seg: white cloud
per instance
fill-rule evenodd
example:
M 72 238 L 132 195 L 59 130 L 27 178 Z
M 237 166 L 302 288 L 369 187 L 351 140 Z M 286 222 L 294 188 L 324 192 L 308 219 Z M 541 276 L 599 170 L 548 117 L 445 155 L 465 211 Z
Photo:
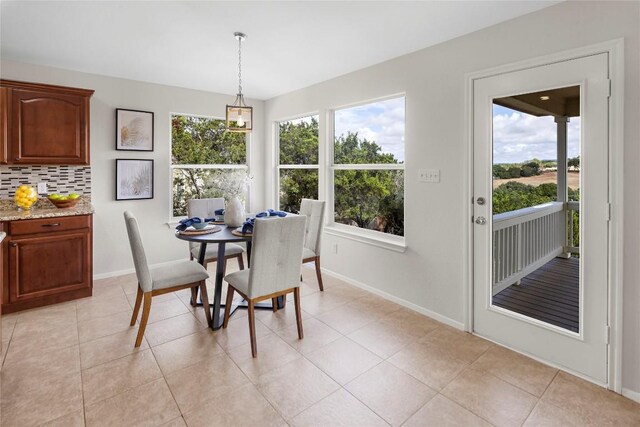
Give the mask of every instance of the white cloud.
M 392 154 L 400 161 L 404 162 L 405 120 L 404 96 L 402 97 L 339 110 L 335 114 L 335 136 L 345 135 L 349 132 L 357 132 L 359 136 L 375 142 L 382 147 L 382 152 Z
M 555 160 L 557 156 L 556 134 L 557 130 L 556 124 L 552 116 L 538 117 L 502 108 L 497 108 L 493 115 L 494 163 L 517 163 L 535 158 L 543 160 Z M 580 154 L 580 117 L 575 117 L 570 120 L 568 127 L 568 157 L 574 157 Z

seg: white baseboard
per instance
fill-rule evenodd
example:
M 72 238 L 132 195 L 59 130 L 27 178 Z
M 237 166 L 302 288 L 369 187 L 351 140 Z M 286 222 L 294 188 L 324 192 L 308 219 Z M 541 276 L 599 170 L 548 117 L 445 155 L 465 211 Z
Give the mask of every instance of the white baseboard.
M 97 280 L 109 278 L 128 274 L 135 273 L 135 268 L 128 268 L 130 269 L 119 270 L 106 273 L 94 274 L 93 276 L 93 280 Z M 170 265 L 183 260 L 173 260 L 165 262 L 149 265 L 150 268 L 163 266 Z
M 623 396 L 628 398 L 639 403 L 640 403 L 640 392 L 633 391 L 625 388 L 622 388 L 622 394 Z
M 322 267 L 321 268 L 322 272 L 357 287 L 379 296 L 385 299 L 417 312 L 445 324 L 460 330 L 464 330 L 464 324 L 415 304 L 373 287 Z
M 134 268 L 129 268 L 131 269 L 120 270 L 106 273 L 94 274 L 93 276 L 93 280 L 97 280 L 109 278 L 128 274 L 136 272 Z

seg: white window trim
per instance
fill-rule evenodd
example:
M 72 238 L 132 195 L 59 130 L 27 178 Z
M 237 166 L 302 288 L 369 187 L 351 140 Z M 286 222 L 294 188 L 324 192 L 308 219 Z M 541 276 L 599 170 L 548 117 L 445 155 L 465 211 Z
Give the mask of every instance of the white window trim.
M 171 228 L 177 225 L 180 220 L 187 218 L 187 216 L 173 216 L 173 169 L 245 169 L 249 175 L 251 173 L 250 162 L 250 151 L 251 138 L 250 133 L 245 133 L 246 164 L 172 164 L 172 137 L 171 118 L 174 116 L 185 116 L 225 121 L 225 119 L 220 117 L 186 113 L 181 113 L 171 112 L 169 115 L 169 134 L 170 146 L 168 162 L 170 166 L 169 170 L 170 174 L 169 178 L 170 182 L 169 189 L 169 198 L 170 202 L 169 209 L 169 219 L 166 224 Z M 250 210 L 251 202 L 252 184 L 250 184 L 247 193 L 247 197 L 245 209 Z
M 327 111 L 327 131 L 325 141 L 326 164 L 327 178 L 326 182 L 327 216 L 324 231 L 328 234 L 383 248 L 397 252 L 404 253 L 407 248 L 405 236 L 399 236 L 358 227 L 350 226 L 335 222 L 334 171 L 339 170 L 405 170 L 405 163 L 397 164 L 334 164 L 335 126 L 335 112 L 342 109 L 351 108 L 380 101 L 404 97 L 406 102 L 406 94 L 401 93 L 333 108 Z M 406 211 L 406 201 L 402 211 Z M 405 129 L 406 127 L 406 114 L 405 116 Z
M 368 244 L 397 252 L 404 253 L 407 248 L 404 236 L 398 236 L 367 229 L 351 226 L 334 222 L 330 222 L 323 230 L 328 234 Z
M 274 180 L 275 184 L 275 209 L 280 209 L 280 171 L 284 169 L 303 169 L 318 170 L 318 194 L 320 194 L 320 154 L 321 150 L 320 135 L 318 135 L 318 164 L 280 164 L 280 138 L 279 129 L 280 123 L 292 121 L 309 117 L 317 117 L 320 123 L 320 116 L 318 112 L 300 115 L 284 119 L 274 121 L 274 127 L 273 131 L 274 139 L 275 176 Z

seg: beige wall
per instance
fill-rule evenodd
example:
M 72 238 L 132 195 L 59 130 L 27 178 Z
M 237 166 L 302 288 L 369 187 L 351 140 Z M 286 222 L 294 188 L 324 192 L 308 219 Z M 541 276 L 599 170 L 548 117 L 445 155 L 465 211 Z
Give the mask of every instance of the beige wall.
M 464 320 L 464 290 L 467 285 L 464 274 L 465 231 L 468 223 L 465 172 L 467 149 L 465 113 L 465 74 L 489 68 L 620 38 L 625 42 L 625 126 L 624 130 L 625 172 L 625 224 L 623 388 L 640 392 L 640 245 L 640 196 L 635 183 L 640 182 L 639 109 L 639 47 L 638 32 L 640 8 L 638 2 L 566 2 L 496 26 L 362 70 L 266 101 L 266 123 L 268 130 L 274 121 L 308 112 L 320 112 L 321 138 L 327 110 L 335 107 L 397 93 L 406 93 L 406 186 L 405 215 L 406 253 L 399 253 L 325 233 L 322 256 L 324 266 L 335 272 L 417 305 L 422 309 L 461 324 Z M 417 182 L 418 168 L 441 169 L 441 182 L 437 184 L 421 184 Z M 265 170 L 273 170 L 271 132 L 265 132 L 269 147 L 266 151 Z M 272 173 L 266 186 L 271 189 L 271 203 L 276 198 Z M 335 244 L 339 245 L 337 255 L 328 250 Z
M 130 210 L 138 217 L 150 264 L 162 263 L 186 257 L 188 253 L 187 244 L 176 239 L 167 224 L 170 218 L 170 119 L 171 113 L 184 113 L 224 118 L 226 104 L 234 101 L 235 97 L 205 92 L 38 66 L 3 60 L 0 66 L 1 78 L 95 89 L 91 102 L 91 139 L 92 201 L 96 211 L 94 218 L 94 274 L 99 276 L 124 271 L 131 272 L 133 265 L 124 224 L 123 211 Z M 128 201 L 115 201 L 115 158 L 131 158 L 154 159 L 154 198 L 150 200 Z M 135 109 L 154 112 L 154 152 L 115 151 L 115 108 Z M 258 128 L 251 135 L 249 158 L 251 173 L 258 177 L 263 174 L 263 155 L 264 146 L 262 129 Z M 263 208 L 263 181 L 255 178 L 252 188 L 250 206 L 257 208 Z M 263 123 L 263 101 L 247 100 L 254 108 L 254 119 L 256 123 Z

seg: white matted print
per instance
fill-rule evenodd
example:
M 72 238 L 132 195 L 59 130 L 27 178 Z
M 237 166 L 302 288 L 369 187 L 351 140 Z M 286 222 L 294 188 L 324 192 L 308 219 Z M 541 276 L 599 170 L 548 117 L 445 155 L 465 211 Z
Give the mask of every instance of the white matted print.
M 149 199 L 153 199 L 153 160 L 139 159 L 116 159 L 116 200 L 126 200 Z
M 124 109 L 116 109 L 116 150 L 153 151 L 154 137 L 154 113 L 150 112 Z

